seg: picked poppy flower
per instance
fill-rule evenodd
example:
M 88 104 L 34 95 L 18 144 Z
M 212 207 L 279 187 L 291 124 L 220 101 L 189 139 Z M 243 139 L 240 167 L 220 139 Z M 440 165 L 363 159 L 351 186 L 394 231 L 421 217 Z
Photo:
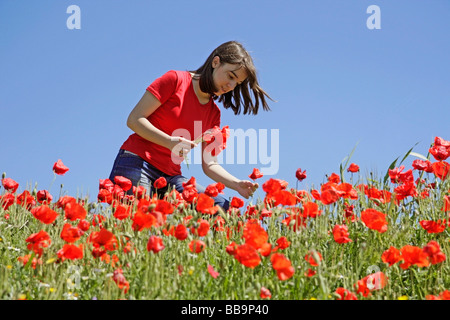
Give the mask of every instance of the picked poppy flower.
M 15 193 L 17 190 L 19 186 L 19 184 L 14 180 L 10 178 L 3 178 L 2 180 L 2 184 L 4 188 L 8 191 L 12 193 Z
M 129 289 L 129 282 L 128 282 L 123 274 L 123 270 L 119 268 L 119 269 L 114 270 L 112 278 L 113 280 L 117 285 L 119 289 L 124 290 L 124 293 L 127 293 Z
M 58 161 L 54 163 L 53 167 L 53 171 L 57 174 L 60 175 L 64 175 L 68 170 L 69 172 L 69 168 L 64 165 L 61 159 L 58 159 Z
M 180 224 L 176 226 L 175 230 L 174 235 L 177 239 L 181 241 L 185 240 L 188 236 L 188 231 L 185 225 L 181 224 Z
M 388 223 L 386 220 L 386 215 L 383 213 L 371 208 L 364 210 L 361 214 L 361 219 L 366 226 L 370 229 L 378 231 L 379 233 L 383 233 L 387 231 L 387 227 Z
M 351 163 L 348 168 L 347 171 L 348 172 L 350 172 L 355 173 L 359 171 L 360 169 L 358 165 L 354 163 Z
M 194 253 L 201 253 L 206 247 L 206 245 L 204 241 L 196 239 L 193 239 L 189 244 L 189 250 Z
M 221 151 L 225 149 L 227 140 L 230 134 L 229 126 L 225 126 L 221 129 L 217 125 L 211 129 L 206 131 L 201 137 L 201 141 L 206 142 L 206 146 L 205 151 L 210 152 L 212 156 L 218 155 Z
M 260 171 L 259 169 L 255 168 L 254 168 L 252 173 L 249 176 L 250 179 L 255 180 L 259 178 L 263 177 L 263 175 Z
M 72 260 L 81 259 L 83 258 L 83 245 L 81 244 L 78 246 L 71 244 L 65 244 L 62 249 L 58 250 L 57 253 L 58 258 L 62 260 L 63 261 L 66 259 Z
M 149 252 L 152 251 L 155 253 L 157 253 L 164 249 L 165 247 L 163 243 L 163 239 L 154 235 L 151 235 L 147 243 L 147 249 Z
M 235 208 L 240 208 L 244 206 L 244 201 L 241 199 L 237 197 L 233 197 L 230 203 L 230 207 Z
M 252 246 L 249 244 L 245 243 L 241 245 L 240 245 L 235 249 L 234 256 L 240 263 L 249 268 L 254 268 L 260 264 L 261 263 L 261 259 L 256 249 Z
M 207 269 L 209 274 L 215 279 L 221 274 L 216 271 L 214 269 L 212 265 L 208 265 Z
M 35 218 L 45 224 L 50 224 L 54 222 L 58 216 L 58 213 L 53 210 L 47 205 L 41 205 L 43 206 L 36 207 L 31 209 L 31 212 Z
M 34 251 L 39 257 L 41 256 L 43 252 L 43 248 L 49 247 L 51 243 L 51 239 L 47 232 L 46 232 L 42 230 L 37 233 L 31 234 L 25 241 L 29 243 L 27 246 L 28 249 Z
M 114 183 L 119 186 L 120 186 L 121 189 L 123 189 L 123 191 L 127 191 L 131 189 L 132 188 L 132 184 L 131 180 L 123 176 L 115 176 L 114 179 Z
M 70 243 L 76 242 L 84 233 L 84 231 L 77 227 L 75 227 L 68 223 L 64 223 L 63 229 L 60 235 L 61 239 L 62 239 L 67 242 Z
M 443 220 L 439 219 L 437 222 L 429 220 L 422 220 L 419 222 L 423 229 L 424 229 L 428 232 L 426 233 L 440 233 L 444 231 L 447 225 L 447 223 L 445 219 Z
M 428 267 L 430 262 L 429 262 L 427 253 L 423 251 L 423 249 L 422 248 L 410 245 L 406 245 L 400 249 L 401 253 L 404 263 L 400 264 L 400 266 L 403 270 L 408 269 L 411 265 L 415 265 L 419 267 Z
M 279 253 L 273 253 L 270 259 L 273 269 L 276 270 L 278 278 L 282 281 L 288 280 L 289 279 L 294 275 L 295 271 L 295 270 L 291 263 L 289 259 L 286 258 L 283 254 Z
M 319 266 L 321 260 L 322 262 L 323 258 L 320 252 L 316 251 L 310 251 L 309 253 L 305 255 L 305 259 L 311 266 L 315 267 Z
M 65 214 L 65 218 L 71 221 L 74 221 L 78 219 L 82 220 L 86 218 L 87 214 L 87 212 L 85 208 L 80 204 L 76 202 L 68 202 L 64 208 Z
M 260 292 L 260 297 L 263 299 L 269 299 L 273 296 L 272 295 L 269 289 L 265 288 L 266 287 L 261 287 Z
M 167 180 L 163 177 L 159 177 L 161 178 L 156 179 L 154 183 L 154 187 L 158 189 L 161 189 L 167 186 Z
M 393 265 L 398 262 L 402 261 L 403 260 L 400 250 L 392 246 L 388 249 L 389 250 L 384 251 L 381 257 L 381 259 L 384 263 L 388 263 L 389 265 L 389 267 Z
M 352 292 L 342 287 L 340 287 L 336 289 L 335 293 L 341 297 L 336 300 L 358 300 L 356 295 Z
M 436 241 L 432 240 L 423 248 L 423 252 L 427 254 L 430 262 L 432 265 L 443 262 L 446 260 L 446 255 L 442 252 L 440 247 L 438 243 Z
M 347 225 L 335 225 L 332 232 L 333 234 L 334 240 L 338 243 L 342 244 L 350 242 L 352 242 L 352 241 L 349 237 L 348 229 Z
M 301 168 L 298 168 L 296 171 L 296 178 L 300 181 L 302 181 L 307 178 L 306 170 L 303 170 L 302 172 Z

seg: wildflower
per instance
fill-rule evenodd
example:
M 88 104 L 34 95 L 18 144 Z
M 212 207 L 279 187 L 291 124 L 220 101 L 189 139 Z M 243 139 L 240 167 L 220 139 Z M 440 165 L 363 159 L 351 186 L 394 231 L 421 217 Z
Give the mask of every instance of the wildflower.
M 10 178 L 3 178 L 2 180 L 2 184 L 4 188 L 8 191 L 12 193 L 15 193 L 19 186 L 19 184 L 14 180 Z
M 154 187 L 158 189 L 161 189 L 167 186 L 167 180 L 163 177 L 159 177 L 161 178 L 156 179 L 154 183 Z
M 85 208 L 80 204 L 76 202 L 72 201 L 72 202 L 67 203 L 64 208 L 65 214 L 65 218 L 71 221 L 74 221 L 78 219 L 82 220 L 86 218 L 87 212 Z
M 365 210 L 361 213 L 361 219 L 366 226 L 370 229 L 375 230 L 381 233 L 383 233 L 387 231 L 387 227 L 388 223 L 386 220 L 385 214 L 374 209 L 370 208 Z
M 33 250 L 39 257 L 41 256 L 43 252 L 43 248 L 49 247 L 51 243 L 51 239 L 47 232 L 46 232 L 42 230 L 37 233 L 31 234 L 25 241 L 29 243 L 26 247 L 30 250 Z
M 114 183 L 120 187 L 123 191 L 127 191 L 131 189 L 132 188 L 132 184 L 131 180 L 123 176 L 115 176 L 114 179 Z
M 270 259 L 273 269 L 276 270 L 278 278 L 282 281 L 289 279 L 294 275 L 295 271 L 294 267 L 291 264 L 290 260 L 286 258 L 283 254 L 277 253 L 273 253 Z
M 426 233 L 440 233 L 444 231 L 447 225 L 446 221 L 444 218 L 443 222 L 440 218 L 437 222 L 428 220 L 422 220 L 419 222 L 423 229 L 424 229 L 428 232 Z
M 210 225 L 208 221 L 203 219 L 199 219 L 197 223 L 198 225 L 198 227 L 191 227 L 191 232 L 196 235 L 201 237 L 206 236 L 210 229 Z
M 261 287 L 260 292 L 260 297 L 263 299 L 269 299 L 273 296 L 272 295 L 269 289 L 265 288 L 266 287 Z
M 309 253 L 305 255 L 305 259 L 311 266 L 315 266 L 315 267 L 319 266 L 321 260 L 323 259 L 321 253 L 316 251 L 310 251 Z
M 314 270 L 310 268 L 308 268 L 307 272 L 306 272 L 303 274 L 307 277 L 312 277 L 317 274 L 317 271 Z
M 288 248 L 291 243 L 285 236 L 283 236 L 276 240 L 277 246 L 276 248 L 279 249 L 283 250 L 287 248 Z
M 350 172 L 355 173 L 359 171 L 360 169 L 358 165 L 354 163 L 351 163 L 348 168 L 347 171 L 348 172 Z
M 427 173 L 432 173 L 433 171 L 431 164 L 432 163 L 428 160 L 424 161 L 424 160 L 417 159 L 412 162 L 412 167 L 417 170 L 422 171 L 429 172 Z
M 180 224 L 175 228 L 175 232 L 174 235 L 177 239 L 182 241 L 186 239 L 188 236 L 188 231 L 185 225 L 181 224 Z
M 358 300 L 356 295 L 352 292 L 344 288 L 340 287 L 336 289 L 335 293 L 341 297 L 336 300 Z
M 189 250 L 194 253 L 201 253 L 206 247 L 206 245 L 204 241 L 195 239 L 189 243 Z
M 113 199 L 113 196 L 112 191 L 111 191 L 107 189 L 100 189 L 97 196 L 98 201 L 102 203 L 106 203 L 111 204 Z
M 24 266 L 28 264 L 30 257 L 31 259 L 31 254 L 27 254 L 27 255 L 18 257 L 17 260 L 23 264 Z M 35 257 L 34 256 L 31 262 L 31 267 L 34 269 L 36 269 L 37 265 L 42 265 L 43 263 L 42 259 Z M 13 267 L 11 266 L 7 266 L 8 269 L 10 269 Z
M 49 203 L 51 202 L 53 198 L 51 194 L 46 190 L 39 190 L 36 195 L 36 197 L 39 203 Z
M 250 245 L 254 248 L 257 249 L 261 248 L 263 244 L 267 242 L 269 237 L 267 233 L 257 220 L 248 220 L 245 225 L 243 232 L 243 238 L 245 239 L 245 243 Z
M 129 217 L 131 213 L 131 207 L 126 205 L 118 205 L 115 210 L 114 215 L 115 218 L 119 220 L 123 220 Z
M 428 258 L 431 264 L 435 264 L 440 263 L 446 260 L 446 256 L 441 250 L 439 245 L 436 241 L 432 240 L 423 248 L 423 252 L 428 255 Z
M 63 261 L 66 259 L 74 260 L 77 259 L 82 259 L 83 257 L 83 245 L 81 244 L 78 246 L 71 244 L 65 244 L 62 249 L 61 249 L 57 252 L 58 258 L 62 260 Z
M 357 287 L 357 292 L 355 293 L 361 293 L 364 297 L 368 297 L 372 291 L 379 290 L 385 287 L 387 283 L 388 278 L 386 276 L 383 272 L 379 271 L 369 275 L 358 281 L 355 287 Z
M 16 199 L 14 195 L 14 194 L 8 192 L 1 196 L 0 194 L 0 203 L 2 208 L 6 211 L 12 205 L 13 205 Z
M 200 193 L 198 197 L 196 209 L 200 212 L 206 214 L 216 214 L 218 210 L 218 206 L 214 206 L 214 199 L 204 193 Z
M 450 164 L 444 161 L 438 161 L 440 162 L 435 162 L 432 164 L 432 168 L 434 173 L 436 177 L 440 178 L 441 180 L 445 180 L 447 177 L 449 173 L 450 169 Z
M 210 152 L 212 156 L 217 156 L 220 152 L 226 148 L 226 144 L 228 137 L 229 139 L 230 131 L 229 126 L 225 126 L 221 129 L 217 126 L 204 133 L 202 139 L 206 144 L 205 151 Z
M 222 191 L 225 187 L 223 183 L 220 182 L 216 182 L 218 183 L 211 184 L 207 186 L 205 190 L 205 194 L 211 197 L 215 197 L 218 196 L 219 193 L 222 193 L 223 195 L 223 191 Z
M 138 209 L 135 214 L 133 218 L 133 220 L 132 229 L 136 231 L 141 231 L 147 228 L 151 228 L 153 226 L 157 224 L 157 220 L 155 216 L 151 214 L 143 212 L 141 209 Z
M 315 218 L 321 214 L 322 210 L 319 210 L 319 207 L 317 203 L 313 202 L 307 202 L 303 204 L 303 217 L 306 218 L 310 217 L 311 218 Z
M 58 213 L 51 209 L 50 208 L 50 207 L 46 205 L 41 205 L 43 206 L 36 207 L 31 209 L 31 212 L 35 218 L 45 224 L 50 224 L 54 222 L 58 216 Z
M 69 243 L 71 243 L 76 242 L 83 234 L 85 232 L 77 227 L 73 227 L 71 224 L 68 223 L 64 224 L 63 229 L 60 235 L 61 239 Z
M 54 163 L 53 167 L 53 171 L 57 174 L 60 175 L 64 175 L 68 170 L 69 172 L 69 168 L 64 165 L 62 161 L 63 160 L 58 159 L 58 161 Z
M 112 251 L 117 249 L 117 239 L 114 234 L 106 229 L 102 228 L 100 231 L 91 233 L 88 239 L 88 242 L 92 243 L 94 247 L 98 248 L 102 247 L 107 250 Z
M 400 250 L 392 246 L 388 249 L 389 250 L 384 251 L 381 257 L 382 261 L 389 264 L 389 267 L 403 259 L 401 256 Z
M 419 247 L 414 246 L 410 245 L 406 245 L 400 250 L 401 254 L 404 261 L 405 262 L 399 265 L 403 269 L 407 269 L 412 265 L 416 265 L 419 267 L 425 267 L 429 266 L 429 262 L 427 253 L 425 252 Z
M 220 275 L 217 271 L 215 271 L 212 265 L 208 265 L 207 269 L 209 274 L 215 279 L 216 278 Z
M 154 235 L 151 235 L 147 243 L 147 249 L 148 251 L 152 251 L 155 253 L 157 253 L 164 249 L 165 247 L 163 243 L 163 239 Z
M 243 244 L 238 246 L 235 250 L 234 256 L 240 263 L 249 268 L 254 268 L 260 264 L 261 260 L 260 256 L 258 254 L 257 250 L 252 246 L 246 243 Z
M 230 203 L 230 207 L 235 208 L 240 208 L 244 206 L 244 201 L 241 199 L 237 197 L 233 197 Z
M 353 241 L 349 238 L 348 227 L 345 225 L 335 225 L 332 232 L 333 232 L 333 236 L 335 241 L 338 243 L 342 244 L 350 242 L 352 242 Z
M 227 244 L 226 251 L 227 253 L 234 256 L 236 252 L 237 246 L 237 245 L 234 241 L 232 242 L 228 245 Z
M 119 268 L 114 271 L 112 276 L 113 280 L 117 285 L 119 289 L 124 290 L 124 293 L 127 293 L 129 289 L 129 282 L 128 282 L 123 274 L 123 270 Z

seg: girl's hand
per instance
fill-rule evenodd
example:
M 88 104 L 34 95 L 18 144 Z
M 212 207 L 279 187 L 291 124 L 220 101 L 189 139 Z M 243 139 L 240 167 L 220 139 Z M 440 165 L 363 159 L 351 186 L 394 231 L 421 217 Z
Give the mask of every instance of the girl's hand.
M 237 183 L 237 187 L 236 190 L 240 195 L 246 199 L 247 199 L 251 196 L 253 196 L 253 194 L 255 191 L 259 186 L 258 184 L 247 180 L 242 180 Z
M 188 154 L 191 149 L 197 146 L 197 143 L 194 142 L 189 140 L 182 137 L 171 137 L 172 144 L 171 151 L 176 155 L 180 157 L 184 157 Z

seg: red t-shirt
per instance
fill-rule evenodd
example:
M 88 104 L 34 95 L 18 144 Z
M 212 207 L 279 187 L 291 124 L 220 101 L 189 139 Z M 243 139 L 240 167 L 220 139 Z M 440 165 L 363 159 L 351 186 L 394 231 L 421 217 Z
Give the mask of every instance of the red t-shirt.
M 155 127 L 172 136 L 181 136 L 190 140 L 194 140 L 200 137 L 203 132 L 216 126 L 220 126 L 220 110 L 212 98 L 207 104 L 201 104 L 198 99 L 193 87 L 191 74 L 186 71 L 177 71 L 171 70 L 153 82 L 146 90 L 151 93 L 161 102 L 160 106 L 147 118 Z M 172 176 L 181 174 L 181 168 L 180 164 L 183 159 L 172 154 L 171 150 L 147 140 L 135 133 L 130 135 L 120 148 L 136 154 L 155 167 L 165 173 Z

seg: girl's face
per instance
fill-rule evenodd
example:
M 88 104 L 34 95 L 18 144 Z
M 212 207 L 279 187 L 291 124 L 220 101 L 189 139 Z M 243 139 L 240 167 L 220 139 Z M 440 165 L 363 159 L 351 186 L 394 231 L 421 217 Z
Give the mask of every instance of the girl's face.
M 245 69 L 235 64 L 221 63 L 220 59 L 217 55 L 213 60 L 212 65 L 213 69 L 213 79 L 216 90 L 214 93 L 217 96 L 219 96 L 233 90 L 238 85 L 242 83 L 247 77 L 247 73 Z

